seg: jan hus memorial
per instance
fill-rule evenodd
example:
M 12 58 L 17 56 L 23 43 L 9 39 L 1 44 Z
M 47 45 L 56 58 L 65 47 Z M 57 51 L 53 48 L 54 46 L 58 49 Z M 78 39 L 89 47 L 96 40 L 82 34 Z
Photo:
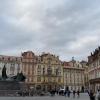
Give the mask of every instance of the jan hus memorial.
M 12 77 L 8 77 L 6 73 L 6 67 L 5 64 L 2 70 L 2 76 L 0 78 L 0 96 L 6 96 L 13 95 L 17 95 L 15 94 L 23 90 L 23 88 L 22 88 L 24 84 L 25 76 L 24 77 L 22 73 L 18 73 L 17 75 Z

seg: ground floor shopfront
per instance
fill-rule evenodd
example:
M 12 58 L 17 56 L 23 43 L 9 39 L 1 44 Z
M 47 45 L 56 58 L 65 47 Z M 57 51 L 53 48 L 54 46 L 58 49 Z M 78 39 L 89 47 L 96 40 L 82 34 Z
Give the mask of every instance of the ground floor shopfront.
M 89 82 L 89 89 L 90 89 L 96 92 L 98 90 L 100 90 L 100 78 L 95 78 L 97 79 L 91 79 Z
M 51 83 L 39 83 L 41 84 L 38 83 L 36 84 L 27 84 L 28 89 L 33 89 L 35 91 L 43 91 L 47 92 L 53 90 L 57 91 L 61 88 L 63 88 L 63 84 Z
M 67 85 L 63 87 L 67 90 L 71 90 L 69 91 L 77 90 L 75 91 L 79 90 L 84 92 L 84 86 L 82 85 Z

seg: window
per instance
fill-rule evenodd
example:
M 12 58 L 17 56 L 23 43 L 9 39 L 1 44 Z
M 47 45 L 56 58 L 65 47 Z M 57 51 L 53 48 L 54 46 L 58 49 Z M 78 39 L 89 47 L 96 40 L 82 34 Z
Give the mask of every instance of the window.
M 47 70 L 48 75 L 51 75 L 52 73 L 52 69 L 49 67 Z
M 80 67 L 78 63 L 77 67 L 79 68 Z
M 61 76 L 61 68 L 59 68 L 61 67 L 57 68 L 56 73 L 58 76 Z
M 52 82 L 52 78 L 48 78 L 48 82 Z
M 67 78 L 67 74 L 66 72 L 66 76 Z
M 43 61 L 43 57 L 41 57 L 41 61 Z
M 38 65 L 37 74 L 40 75 L 41 75 L 41 65 Z
M 41 65 L 38 65 L 38 69 L 42 70 L 41 69 Z
M 56 71 L 56 75 L 60 74 L 59 73 L 59 69 L 57 67 Z
M 32 82 L 32 78 L 29 78 L 29 82 Z
M 41 82 L 41 77 L 37 77 L 37 82 Z
M 43 80 L 44 83 L 46 81 L 44 77 Z
M 93 67 L 95 67 L 95 63 L 93 63 Z
M 45 68 L 43 68 L 43 76 L 45 73 Z
M 18 64 L 17 69 L 18 73 L 20 70 L 20 64 Z
M 39 75 L 41 75 L 41 71 L 38 70 L 37 73 Z
M 61 82 L 61 78 L 58 78 L 58 82 Z

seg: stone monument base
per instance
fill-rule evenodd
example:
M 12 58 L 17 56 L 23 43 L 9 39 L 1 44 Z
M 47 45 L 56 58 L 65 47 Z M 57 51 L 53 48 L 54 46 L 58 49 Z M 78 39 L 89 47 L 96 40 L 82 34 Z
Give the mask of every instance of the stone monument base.
M 16 81 L 8 81 L 4 80 L 6 81 L 0 81 L 0 96 L 13 96 L 17 95 L 17 93 L 23 90 L 22 88 L 22 84 L 24 85 L 24 83 L 22 83 Z

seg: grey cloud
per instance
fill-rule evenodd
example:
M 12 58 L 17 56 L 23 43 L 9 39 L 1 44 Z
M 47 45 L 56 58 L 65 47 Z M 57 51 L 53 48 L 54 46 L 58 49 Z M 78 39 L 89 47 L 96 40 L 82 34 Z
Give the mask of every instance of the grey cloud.
M 93 32 L 97 30 L 98 30 L 98 26 L 100 21 L 99 16 L 100 18 L 99 10 L 100 12 L 100 8 L 98 8 L 99 5 L 96 2 L 96 5 L 93 1 L 92 3 L 89 7 L 87 3 L 87 8 L 86 5 L 82 5 L 85 4 L 84 1 L 83 1 L 80 6 L 79 5 L 77 9 L 73 9 L 77 6 L 77 2 L 76 2 L 74 6 L 67 8 L 59 7 L 56 9 L 47 12 L 47 16 L 46 16 L 48 20 L 46 21 L 44 21 L 44 23 L 46 27 L 47 33 L 51 32 L 50 33 L 49 37 L 52 37 L 50 38 L 46 37 L 45 42 L 47 44 L 45 48 L 51 48 L 55 51 L 59 52 L 60 55 L 60 51 L 62 55 L 66 54 L 66 56 L 69 55 L 73 56 L 72 55 L 72 54 L 82 59 L 82 54 L 88 56 L 87 54 L 96 47 L 98 43 L 98 41 L 96 41 L 97 43 L 91 44 L 91 43 L 83 45 L 84 47 L 83 49 L 77 48 L 78 49 L 73 49 L 73 51 L 67 52 L 70 44 L 70 42 L 74 42 L 80 38 L 84 38 L 84 36 L 89 35 L 91 36 L 93 34 L 98 35 L 98 32 Z M 57 26 L 57 21 L 64 22 L 58 25 Z M 65 20 L 70 19 L 70 21 L 68 22 Z M 81 34 L 85 35 L 81 37 L 80 36 Z M 96 9 L 95 6 L 97 6 L 98 7 Z M 61 48 L 63 48 L 62 52 L 61 49 Z M 89 0 L 88 3 L 90 3 Z M 76 52 L 79 51 L 81 52 Z
M 41 3 L 40 0 L 34 1 L 36 0 L 31 1 L 31 0 L 27 1 L 28 3 L 32 5 L 26 6 L 20 4 L 21 0 L 16 0 L 12 2 L 12 0 L 9 1 L 5 0 L 1 1 L 0 2 L 0 42 L 1 52 L 7 53 L 11 52 L 11 51 L 13 47 L 13 52 L 17 54 L 17 53 L 22 52 L 19 50 L 25 50 L 29 49 L 34 50 L 40 52 L 45 51 L 49 51 L 61 56 L 61 59 L 71 59 L 72 56 L 76 56 L 76 59 L 82 59 L 87 57 L 89 53 L 90 52 L 98 46 L 99 42 L 98 40 L 93 40 L 93 42 L 91 45 L 91 40 L 87 43 L 80 41 L 85 39 L 85 37 L 92 36 L 99 36 L 100 30 L 99 31 L 100 19 L 100 13 L 99 15 L 100 9 L 99 5 L 100 1 L 98 0 L 93 1 L 89 0 L 78 0 L 78 3 L 74 0 L 59 0 L 59 2 L 52 0 L 45 0 Z M 78 44 L 78 42 L 82 44 L 80 48 L 76 48 Z M 71 45 L 74 48 L 70 49 Z M 6 48 L 9 51 L 5 52 Z M 35 1 L 36 5 L 34 5 Z M 53 6 L 52 2 L 54 2 Z M 34 2 L 34 3 L 30 3 L 32 2 Z M 76 46 L 76 47 L 73 46 L 77 45 Z

